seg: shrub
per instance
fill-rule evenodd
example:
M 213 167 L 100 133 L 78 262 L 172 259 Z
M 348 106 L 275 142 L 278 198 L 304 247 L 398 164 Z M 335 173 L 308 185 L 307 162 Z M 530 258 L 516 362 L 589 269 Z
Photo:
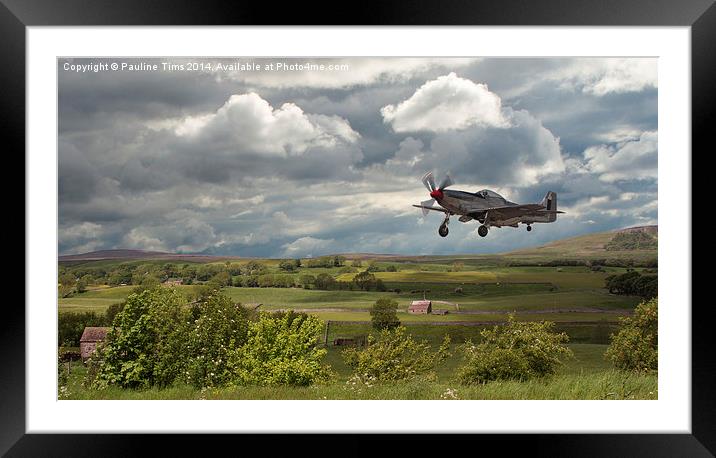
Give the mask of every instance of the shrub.
M 428 379 L 435 379 L 435 368 L 449 355 L 450 338 L 446 335 L 444 341 L 437 351 L 433 351 L 430 345 L 425 341 L 420 342 L 413 339 L 404 326 L 400 326 L 394 329 L 381 331 L 377 337 L 369 335 L 367 341 L 368 345 L 365 349 L 349 348 L 343 351 L 343 356 L 346 364 L 354 370 L 354 376 L 363 382 L 377 381 L 388 382 L 411 379 L 421 377 Z
M 261 312 L 258 321 L 249 323 L 248 338 L 245 344 L 232 352 L 229 361 L 229 369 L 231 373 L 231 383 L 235 385 L 289 385 L 306 386 L 318 381 L 326 380 L 330 375 L 330 369 L 321 362 L 327 351 L 317 346 L 324 324 L 316 317 L 303 314 L 288 313 L 284 314 L 273 314 Z
M 395 301 L 388 298 L 380 298 L 374 304 L 370 312 L 372 325 L 374 329 L 380 330 L 387 329 L 392 329 L 400 326 L 400 322 L 397 317 L 397 311 L 398 303 Z
M 606 358 L 612 361 L 617 368 L 624 370 L 638 372 L 656 372 L 658 368 L 658 297 L 638 304 L 632 317 L 625 317 L 621 319 L 621 328 L 617 334 L 611 336 L 611 343 L 605 354 Z
M 185 360 L 186 364 L 180 364 L 184 381 L 196 387 L 219 386 L 226 384 L 231 378 L 228 366 L 229 355 L 237 348 L 247 342 L 248 324 L 248 311 L 239 305 L 235 305 L 228 296 L 220 294 L 212 294 L 204 300 L 192 306 L 190 317 L 185 324 L 185 330 L 180 333 L 183 337 L 181 347 L 171 349 L 175 358 Z
M 113 323 L 113 327 L 108 334 L 105 344 L 98 348 L 96 357 L 100 360 L 97 376 L 93 385 L 97 388 L 112 385 L 136 388 L 170 384 L 179 369 L 180 354 L 175 353 L 182 339 L 183 324 L 188 320 L 184 297 L 176 289 L 159 287 L 137 293 L 130 294 L 122 311 L 117 314 Z
M 568 336 L 562 333 L 553 332 L 554 322 L 516 322 L 514 315 L 510 315 L 507 324 L 481 331 L 482 340 L 478 345 L 469 341 L 460 347 L 464 355 L 464 364 L 457 370 L 457 378 L 461 383 L 469 385 L 498 380 L 524 380 L 553 374 L 561 363 L 560 357 L 572 356 L 572 352 L 564 345 L 568 340 Z

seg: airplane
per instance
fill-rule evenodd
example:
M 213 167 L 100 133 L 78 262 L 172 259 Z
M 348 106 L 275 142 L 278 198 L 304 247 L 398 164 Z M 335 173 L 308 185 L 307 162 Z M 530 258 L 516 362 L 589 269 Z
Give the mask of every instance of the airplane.
M 532 231 L 532 223 L 550 223 L 556 221 L 557 215 L 565 212 L 557 210 L 557 196 L 555 192 L 549 191 L 541 202 L 529 204 L 517 204 L 509 201 L 494 191 L 486 189 L 473 193 L 462 191 L 445 189 L 454 184 L 450 176 L 446 175 L 440 185 L 436 187 L 432 172 L 427 172 L 421 180 L 430 193 L 431 199 L 414 206 L 421 209 L 424 217 L 431 211 L 438 211 L 445 214 L 445 218 L 437 231 L 441 237 L 445 237 L 449 234 L 448 226 L 451 215 L 461 215 L 458 221 L 465 223 L 472 220 L 476 220 L 481 224 L 478 228 L 478 233 L 482 238 L 487 235 L 490 227 L 518 227 L 519 223 L 526 224 L 528 231 Z M 436 200 L 440 207 L 434 207 Z

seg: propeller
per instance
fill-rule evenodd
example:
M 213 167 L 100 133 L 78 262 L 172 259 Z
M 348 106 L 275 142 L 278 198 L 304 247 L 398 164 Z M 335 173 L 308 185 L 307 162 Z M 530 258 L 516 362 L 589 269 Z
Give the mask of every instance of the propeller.
M 423 176 L 421 180 L 430 193 L 431 199 L 421 202 L 421 207 L 430 207 L 434 205 L 437 198 L 439 200 L 443 198 L 443 190 L 448 187 L 454 184 L 449 175 L 446 175 L 440 184 L 440 186 L 436 186 L 432 172 L 428 172 Z M 423 217 L 428 214 L 429 210 L 425 208 L 422 208 Z
M 435 203 L 435 199 L 431 199 L 424 201 L 421 202 L 421 208 L 423 216 L 427 216 L 428 212 L 430 211 L 426 208 L 423 207 L 432 207 Z
M 428 172 L 422 177 L 422 181 L 424 185 L 425 185 L 429 192 L 433 192 L 436 188 L 434 179 L 432 173 L 433 172 Z

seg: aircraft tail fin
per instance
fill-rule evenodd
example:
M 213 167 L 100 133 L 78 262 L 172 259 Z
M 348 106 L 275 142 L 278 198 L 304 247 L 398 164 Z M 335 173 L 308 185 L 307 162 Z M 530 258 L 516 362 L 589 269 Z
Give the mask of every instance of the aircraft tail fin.
M 556 221 L 557 203 L 557 195 L 554 191 L 549 191 L 540 203 L 540 205 L 545 206 L 546 210 L 554 212 L 549 214 L 549 221 L 551 222 Z

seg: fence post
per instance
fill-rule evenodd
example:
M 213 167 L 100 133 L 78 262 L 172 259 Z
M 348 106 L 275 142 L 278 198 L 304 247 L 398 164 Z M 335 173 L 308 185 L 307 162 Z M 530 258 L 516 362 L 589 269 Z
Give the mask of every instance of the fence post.
M 328 341 L 328 335 L 330 323 L 330 320 L 327 320 L 326 323 L 324 339 L 324 345 L 326 345 L 327 347 Z

